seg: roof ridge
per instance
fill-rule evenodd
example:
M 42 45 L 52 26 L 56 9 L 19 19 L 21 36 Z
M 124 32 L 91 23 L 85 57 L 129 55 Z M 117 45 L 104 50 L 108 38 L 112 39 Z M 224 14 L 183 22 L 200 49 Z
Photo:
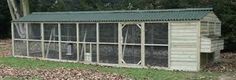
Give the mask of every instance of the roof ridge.
M 145 12 L 149 13 L 156 12 L 165 12 L 180 11 L 211 11 L 214 9 L 212 8 L 181 8 L 179 9 L 161 9 L 147 10 L 119 10 L 105 11 L 76 11 L 62 12 L 34 12 L 31 14 L 36 14 L 34 15 L 41 14 L 48 14 L 63 13 L 61 14 L 69 13 L 67 14 L 72 13 L 140 13 Z

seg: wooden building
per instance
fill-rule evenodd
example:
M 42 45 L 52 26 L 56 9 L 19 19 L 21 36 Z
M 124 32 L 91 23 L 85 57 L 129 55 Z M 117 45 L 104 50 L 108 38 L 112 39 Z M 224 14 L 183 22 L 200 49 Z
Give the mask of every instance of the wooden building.
M 187 8 L 185 9 L 173 9 L 151 10 L 132 10 L 110 11 L 91 11 L 69 12 L 35 12 L 29 15 L 16 20 L 12 21 L 12 42 L 13 56 L 18 57 L 37 58 L 45 60 L 76 62 L 91 64 L 95 64 L 120 67 L 148 68 L 147 67 L 172 70 L 195 71 L 199 71 L 201 64 L 215 60 L 219 60 L 219 56 L 220 52 L 223 48 L 223 40 L 220 39 L 221 33 L 221 23 L 211 8 Z

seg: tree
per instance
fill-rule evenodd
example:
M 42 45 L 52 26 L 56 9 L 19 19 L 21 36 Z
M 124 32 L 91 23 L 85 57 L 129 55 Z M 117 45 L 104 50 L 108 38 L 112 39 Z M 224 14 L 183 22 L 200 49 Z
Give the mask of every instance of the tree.
M 11 28 L 10 23 L 11 22 L 11 18 L 7 3 L 7 1 L 6 0 L 2 0 L 0 4 L 0 35 L 1 33 L 0 38 L 9 38 L 10 36 L 10 34 L 11 30 L 10 32 Z

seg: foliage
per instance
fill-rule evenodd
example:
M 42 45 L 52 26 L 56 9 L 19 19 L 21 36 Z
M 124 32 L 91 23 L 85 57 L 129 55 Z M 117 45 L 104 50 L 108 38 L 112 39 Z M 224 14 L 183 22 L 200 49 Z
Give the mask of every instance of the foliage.
M 216 14 L 220 19 L 222 22 L 222 31 L 223 37 L 225 40 L 225 49 L 228 51 L 236 51 L 236 22 L 236 0 L 30 0 L 30 11 L 33 12 L 41 12 L 62 11 L 80 11 L 101 10 L 130 10 L 128 9 L 136 10 L 141 9 L 139 10 L 154 9 L 161 9 L 180 8 L 188 8 L 209 7 L 213 7 Z M 10 21 L 10 16 L 6 0 L 2 0 L 0 7 L 0 34 L 1 34 L 0 38 L 5 37 L 10 37 L 10 25 L 9 27 Z
M 11 18 L 10 13 L 8 9 L 7 1 L 5 0 L 1 0 L 0 5 L 0 40 L 1 38 L 10 37 L 10 22 Z

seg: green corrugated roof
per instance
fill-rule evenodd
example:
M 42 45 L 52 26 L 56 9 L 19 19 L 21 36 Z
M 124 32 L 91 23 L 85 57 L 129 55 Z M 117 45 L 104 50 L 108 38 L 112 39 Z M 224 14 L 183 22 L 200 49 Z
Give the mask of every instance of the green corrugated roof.
M 110 11 L 90 11 L 70 12 L 35 12 L 27 16 L 21 18 L 15 21 L 16 22 L 116 22 L 135 21 L 181 21 L 198 20 L 202 19 L 205 16 L 210 12 L 212 11 L 212 8 L 187 8 L 185 9 L 171 9 L 151 10 L 130 10 Z

